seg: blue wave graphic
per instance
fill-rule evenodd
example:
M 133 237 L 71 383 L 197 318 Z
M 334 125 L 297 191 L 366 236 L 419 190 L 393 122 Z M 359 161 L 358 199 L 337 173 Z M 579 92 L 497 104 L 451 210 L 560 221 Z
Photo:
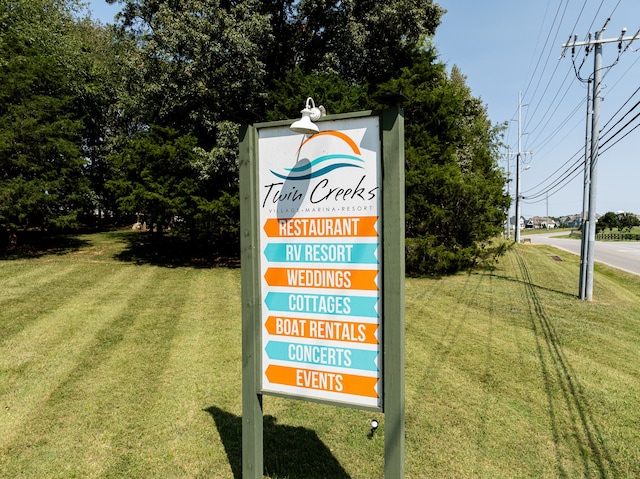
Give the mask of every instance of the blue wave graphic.
M 282 175 L 275 172 L 271 171 L 277 177 L 285 180 L 294 181 L 303 180 L 307 180 L 319 177 L 329 172 L 337 169 L 346 167 L 353 168 L 362 168 L 361 166 L 344 163 L 345 164 L 336 164 L 328 166 L 322 169 L 312 173 L 306 175 L 296 176 L 292 176 Z
M 362 170 L 363 166 L 357 164 L 342 162 L 328 165 L 316 171 L 312 170 L 323 162 L 339 159 L 344 160 L 350 160 L 355 162 L 364 163 L 364 160 L 356 156 L 340 154 L 333 154 L 319 157 L 301 166 L 285 169 L 289 174 L 281 174 L 271 170 L 272 174 L 281 179 L 292 181 L 302 181 L 317 178 L 337 169 L 342 168 L 358 168 Z
M 346 159 L 364 163 L 364 160 L 358 157 L 350 155 L 336 154 L 328 155 L 322 156 L 302 166 L 292 168 L 288 168 L 285 170 L 292 172 L 300 172 L 311 169 L 317 165 L 323 162 L 335 159 Z

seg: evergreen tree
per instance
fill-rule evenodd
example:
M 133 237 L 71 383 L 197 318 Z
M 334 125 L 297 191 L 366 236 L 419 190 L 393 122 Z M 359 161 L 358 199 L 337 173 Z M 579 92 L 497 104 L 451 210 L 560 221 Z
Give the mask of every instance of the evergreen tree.
M 183 222 L 194 215 L 195 204 L 189 199 L 197 194 L 199 186 L 192 167 L 196 142 L 194 137 L 189 135 L 182 136 L 171 128 L 154 126 L 148 130 L 141 130 L 135 134 L 121 152 L 114 154 L 111 160 L 123 174 L 107 183 L 107 188 L 114 192 L 122 211 L 131 215 L 142 215 L 151 229 L 161 235 L 163 231 L 174 222 Z
M 307 97 L 320 99 L 327 112 L 331 114 L 363 110 L 371 108 L 372 102 L 368 84 L 350 84 L 337 74 L 329 72 L 312 72 L 306 75 L 298 66 L 281 79 L 274 82 L 274 88 L 269 92 L 270 103 L 273 107 L 266 113 L 266 119 L 275 120 L 298 117 Z
M 504 178 L 497 164 L 497 137 L 499 130 L 491 125 L 487 118 L 485 109 L 480 100 L 472 97 L 464 77 L 455 66 L 449 76 L 443 64 L 436 61 L 437 57 L 433 48 L 417 51 L 411 67 L 403 69 L 399 76 L 383 86 L 388 91 L 403 91 L 410 99 L 406 107 L 406 204 L 407 272 L 414 274 L 444 274 L 474 266 L 484 258 L 501 252 L 501 247 L 491 246 L 491 241 L 500 231 L 505 218 L 509 200 L 503 192 Z
M 113 175 L 106 158 L 115 147 L 113 133 L 118 128 L 120 121 L 118 109 L 117 95 L 121 72 L 120 67 L 123 58 L 127 58 L 131 47 L 117 37 L 112 27 L 105 27 L 94 22 L 88 18 L 77 19 L 74 34 L 75 56 L 72 63 L 73 67 L 67 69 L 69 77 L 74 79 L 75 102 L 78 116 L 82 120 L 81 139 L 80 146 L 85 163 L 82 172 L 89 185 L 90 191 L 85 195 L 81 220 L 86 225 L 99 226 L 110 220 L 116 208 L 114 200 L 105 188 L 105 184 Z
M 81 152 L 82 124 L 78 109 L 78 100 L 73 75 L 68 75 L 72 49 L 69 39 L 75 25 L 68 5 L 51 0 L 3 0 L 0 4 L 0 111 L 0 231 L 12 233 L 29 228 L 43 229 L 68 227 L 75 224 L 88 188 L 81 174 L 84 161 Z
M 335 73 L 344 81 L 350 84 L 376 84 L 389 79 L 400 67 L 407 65 L 416 46 L 421 45 L 427 36 L 433 35 L 444 11 L 431 0 L 269 0 L 262 2 L 261 10 L 271 18 L 273 42 L 266 46 L 267 81 L 280 80 L 296 68 L 307 74 L 316 71 Z

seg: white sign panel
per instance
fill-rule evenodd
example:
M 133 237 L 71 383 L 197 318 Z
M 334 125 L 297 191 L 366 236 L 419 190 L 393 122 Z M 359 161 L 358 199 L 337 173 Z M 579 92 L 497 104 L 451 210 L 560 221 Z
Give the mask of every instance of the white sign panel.
M 381 353 L 381 235 L 379 225 L 381 211 L 380 144 L 379 117 L 370 117 L 320 122 L 321 132 L 310 137 L 289 131 L 288 126 L 259 129 L 259 177 L 262 320 L 262 392 L 379 408 L 382 394 Z

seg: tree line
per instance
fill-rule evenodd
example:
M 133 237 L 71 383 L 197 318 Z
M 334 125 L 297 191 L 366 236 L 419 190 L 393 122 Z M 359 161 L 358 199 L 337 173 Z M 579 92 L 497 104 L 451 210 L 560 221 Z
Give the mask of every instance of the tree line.
M 297 117 L 308 95 L 321 102 L 331 114 L 383 107 L 374 99 L 385 93 L 403 92 L 409 99 L 405 106 L 406 145 L 407 271 L 413 274 L 444 274 L 466 268 L 502 252 L 491 240 L 501 231 L 509 199 L 504 192 L 504 175 L 497 163 L 501 127 L 491 124 L 482 101 L 472 95 L 465 78 L 455 66 L 448 72 L 430 41 L 445 11 L 430 0 L 111 0 L 122 7 L 115 25 L 103 25 L 91 18 L 79 0 L 0 0 L 0 244 L 6 246 L 28 230 L 63 232 L 79 228 L 129 225 L 143 218 L 157 236 L 167 232 L 208 242 L 213 250 L 237 254 L 239 222 L 238 175 L 238 126 L 252 118 L 266 121 Z
M 640 218 L 636 215 L 632 213 L 622 212 L 618 213 L 610 211 L 606 213 L 597 220 L 596 225 L 596 233 L 602 233 L 607 229 L 612 232 L 615 227 L 620 232 L 625 232 L 629 233 L 636 227 L 640 227 Z

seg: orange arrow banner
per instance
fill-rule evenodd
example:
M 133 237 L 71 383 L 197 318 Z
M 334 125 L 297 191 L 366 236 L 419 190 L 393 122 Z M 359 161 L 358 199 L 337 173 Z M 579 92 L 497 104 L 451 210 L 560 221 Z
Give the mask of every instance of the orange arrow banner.
M 374 270 L 329 269 L 307 268 L 268 268 L 264 276 L 269 286 L 316 288 L 346 289 L 355 290 L 369 290 L 378 291 L 378 286 L 375 281 L 378 271 Z
M 283 219 L 271 218 L 267 219 L 264 226 L 264 230 L 268 237 L 315 237 L 319 238 L 334 237 L 377 237 L 378 233 L 376 229 L 377 216 L 365 216 L 361 217 L 339 217 L 293 218 Z
M 379 344 L 376 333 L 379 324 L 355 322 L 326 320 L 322 319 L 307 319 L 269 316 L 265 323 L 265 328 L 270 335 L 285 336 L 289 337 L 351 342 L 365 344 Z
M 377 398 L 378 394 L 375 389 L 379 378 L 332 372 L 322 371 L 282 366 L 274 365 L 269 365 L 265 373 L 267 378 L 271 383 L 289 386 L 362 396 Z

